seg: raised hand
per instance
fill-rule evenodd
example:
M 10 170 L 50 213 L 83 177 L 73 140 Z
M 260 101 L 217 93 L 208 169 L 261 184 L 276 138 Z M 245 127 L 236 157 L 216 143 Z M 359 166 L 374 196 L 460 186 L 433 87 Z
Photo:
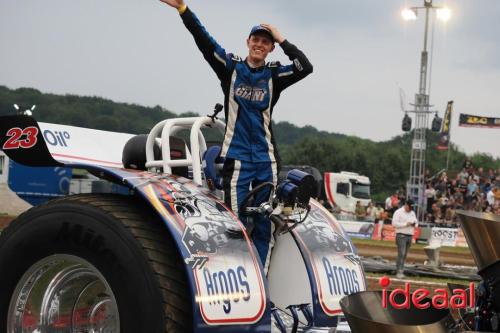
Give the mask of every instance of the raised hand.
M 177 9 L 184 5 L 184 0 L 160 0 L 160 1 L 169 5 Z
M 266 23 L 261 23 L 260 25 L 270 31 L 275 41 L 280 44 L 286 39 L 284 38 L 276 27 Z M 162 1 L 164 0 L 160 0 Z

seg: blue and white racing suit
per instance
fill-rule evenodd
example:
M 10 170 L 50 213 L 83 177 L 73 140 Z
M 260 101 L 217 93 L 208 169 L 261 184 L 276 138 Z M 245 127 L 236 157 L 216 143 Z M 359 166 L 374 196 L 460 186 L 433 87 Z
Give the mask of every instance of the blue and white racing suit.
M 273 133 L 271 119 L 273 108 L 283 90 L 312 73 L 313 67 L 304 54 L 295 46 L 286 40 L 279 44 L 293 64 L 283 66 L 278 62 L 270 62 L 259 68 L 251 68 L 246 61 L 224 50 L 208 33 L 193 12 L 188 8 L 181 16 L 184 23 L 193 36 L 198 47 L 220 80 L 224 98 L 226 126 L 225 135 L 220 157 L 226 157 L 223 172 L 224 199 L 226 203 L 236 214 L 240 205 L 250 188 L 264 182 L 277 183 L 278 166 L 280 161 Z M 252 236 L 266 273 L 268 268 L 271 250 L 274 243 L 272 222 L 257 219 Z M 269 192 L 262 191 L 254 204 L 258 205 L 268 198 Z

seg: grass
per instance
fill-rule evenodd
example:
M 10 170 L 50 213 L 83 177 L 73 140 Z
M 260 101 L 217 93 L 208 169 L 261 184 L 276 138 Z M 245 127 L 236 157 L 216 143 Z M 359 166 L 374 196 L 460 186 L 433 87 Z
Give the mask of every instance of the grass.
M 407 276 L 407 279 L 413 281 L 418 281 L 436 283 L 451 283 L 463 285 L 467 285 L 467 287 L 469 283 L 466 281 L 457 279 L 445 278 L 428 277 L 418 276 Z M 380 278 L 384 276 L 389 276 L 390 278 L 395 277 L 390 275 L 381 273 L 374 273 L 366 272 L 365 274 L 367 277 Z
M 366 239 L 360 239 L 352 238 L 353 243 L 357 246 L 358 245 L 366 245 L 391 248 L 396 248 L 396 245 L 394 241 L 385 241 Z M 441 252 L 445 252 L 457 254 L 470 254 L 469 248 L 465 247 L 453 247 L 443 246 L 441 248 Z M 428 245 L 424 244 L 412 244 L 411 249 L 423 250 Z

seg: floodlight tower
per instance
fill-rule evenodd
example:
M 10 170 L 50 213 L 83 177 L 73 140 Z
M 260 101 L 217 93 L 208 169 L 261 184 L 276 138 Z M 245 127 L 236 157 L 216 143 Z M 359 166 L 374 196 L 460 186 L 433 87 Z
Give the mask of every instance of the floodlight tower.
M 413 7 L 403 10 L 402 15 L 405 20 L 416 20 L 418 11 L 425 10 L 425 19 L 424 42 L 421 58 L 419 78 L 419 91 L 415 95 L 415 101 L 412 105 L 415 109 L 406 111 L 406 113 L 415 113 L 415 122 L 414 133 L 411 148 L 411 153 L 410 174 L 407 183 L 407 197 L 413 200 L 417 205 L 417 217 L 419 221 L 423 221 L 424 217 L 424 211 L 425 171 L 426 141 L 426 131 L 428 127 L 429 114 L 438 112 L 430 110 L 429 97 L 429 93 L 427 89 L 428 59 L 428 54 L 427 47 L 428 41 L 429 19 L 431 10 L 436 10 L 436 14 L 437 18 L 445 22 L 451 17 L 451 11 L 447 8 L 433 5 L 433 0 L 424 0 L 424 7 Z

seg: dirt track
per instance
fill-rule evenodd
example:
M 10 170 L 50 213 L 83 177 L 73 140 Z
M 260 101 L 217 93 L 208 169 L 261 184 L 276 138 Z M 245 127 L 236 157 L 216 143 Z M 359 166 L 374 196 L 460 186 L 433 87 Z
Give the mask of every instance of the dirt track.
M 379 256 L 392 261 L 395 261 L 397 256 L 397 250 L 395 247 L 379 246 L 368 244 L 356 244 L 359 255 L 364 257 Z M 454 252 L 443 250 L 440 253 L 440 259 L 442 263 L 453 265 L 475 266 L 475 264 L 472 256 L 470 253 Z M 406 262 L 409 263 L 415 263 L 422 264 L 428 259 L 424 250 L 420 248 L 411 247 Z
M 18 197 L 15 193 L 10 190 L 6 184 L 0 184 L 0 217 L 4 214 L 12 215 L 16 216 L 30 208 L 32 206 L 27 203 Z

